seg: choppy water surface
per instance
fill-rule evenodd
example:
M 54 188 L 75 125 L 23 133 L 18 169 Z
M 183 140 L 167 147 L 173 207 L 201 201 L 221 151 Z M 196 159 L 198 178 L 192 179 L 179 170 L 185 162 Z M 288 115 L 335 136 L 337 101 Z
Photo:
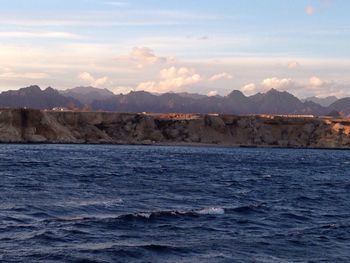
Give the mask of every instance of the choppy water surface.
M 350 262 L 350 152 L 344 151 L 253 149 L 235 149 L 167 147 L 110 146 L 0 145 L 0 262 L 9 262 L 321 262 Z

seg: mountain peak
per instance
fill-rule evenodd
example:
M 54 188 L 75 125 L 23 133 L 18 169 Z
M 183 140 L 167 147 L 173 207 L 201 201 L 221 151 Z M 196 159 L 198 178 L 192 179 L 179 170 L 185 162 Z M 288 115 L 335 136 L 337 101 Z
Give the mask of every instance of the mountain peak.
M 243 98 L 241 97 L 246 97 L 241 91 L 237 90 L 233 90 L 232 92 L 228 94 L 228 97 L 238 97 Z
M 74 88 L 61 91 L 61 94 L 71 97 L 80 101 L 84 104 L 89 104 L 96 100 L 102 100 L 110 98 L 116 95 L 108 89 L 103 89 L 97 88 L 90 86 L 79 86 Z
M 57 93 L 59 92 L 51 87 L 47 87 L 44 91 L 48 93 Z
M 38 91 L 36 92 L 40 91 L 38 92 L 42 91 L 41 88 L 37 85 L 33 85 L 23 88 L 19 89 L 22 91 Z
M 272 88 L 269 90 L 264 94 L 269 95 L 273 94 L 271 95 L 284 94 L 288 94 L 292 95 L 291 94 L 285 91 L 280 91 L 274 88 Z
M 330 105 L 338 100 L 339 99 L 335 96 L 322 97 L 312 96 L 313 97 L 309 97 L 303 100 L 304 101 L 306 102 L 309 101 L 319 104 L 325 107 L 331 106 Z

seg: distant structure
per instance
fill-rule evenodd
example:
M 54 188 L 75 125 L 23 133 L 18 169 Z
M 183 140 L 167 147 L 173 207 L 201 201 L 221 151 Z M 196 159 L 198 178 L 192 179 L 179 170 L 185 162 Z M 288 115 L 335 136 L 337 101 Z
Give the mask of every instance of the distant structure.
M 55 107 L 50 110 L 52 111 L 64 112 L 68 112 L 73 111 L 69 109 L 64 107 L 63 107 Z
M 142 112 L 143 115 L 155 117 L 160 119 L 179 120 L 191 120 L 200 119 L 201 115 L 199 114 L 194 114 L 188 113 L 190 114 L 180 113 L 154 113 Z
M 259 114 L 257 115 L 252 115 L 255 116 L 259 116 L 265 118 L 269 118 L 273 119 L 274 117 L 291 118 L 314 118 L 317 116 L 311 115 L 292 115 L 294 114 L 290 115 L 281 115 L 265 114 Z

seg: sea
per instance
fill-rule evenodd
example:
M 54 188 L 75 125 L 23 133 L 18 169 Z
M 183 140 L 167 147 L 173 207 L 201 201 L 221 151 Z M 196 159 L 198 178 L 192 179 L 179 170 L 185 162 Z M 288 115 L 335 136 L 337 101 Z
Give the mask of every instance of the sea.
M 350 151 L 291 149 L 272 149 L 192 147 L 88 145 L 0 145 L 0 262 L 209 262 L 350 262 Z

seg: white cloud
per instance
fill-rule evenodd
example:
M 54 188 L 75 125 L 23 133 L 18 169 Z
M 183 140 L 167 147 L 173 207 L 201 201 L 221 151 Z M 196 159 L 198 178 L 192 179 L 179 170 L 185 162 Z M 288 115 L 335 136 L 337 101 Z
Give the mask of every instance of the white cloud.
M 250 84 L 245 85 L 240 89 L 244 94 L 248 95 L 252 95 L 258 92 L 256 84 L 252 83 L 248 83 Z
M 305 81 L 297 81 L 293 79 L 279 78 L 274 77 L 272 78 L 267 78 L 262 81 L 257 85 L 254 83 L 252 83 L 242 86 L 240 90 L 247 95 L 253 95 L 259 92 L 263 92 L 264 93 L 273 88 L 282 91 L 286 91 L 300 98 L 303 98 L 313 96 L 323 97 L 332 96 L 343 97 L 348 95 L 347 88 L 345 84 L 341 84 L 334 81 L 327 81 L 323 80 L 318 77 L 312 77 Z
M 176 59 L 169 57 L 163 57 L 157 56 L 153 50 L 149 48 L 145 47 L 134 47 L 127 57 L 130 62 L 136 63 L 138 68 L 142 68 L 147 65 L 161 64 L 165 64 L 169 62 L 172 62 Z
M 78 75 L 79 79 L 83 81 L 89 85 L 96 87 L 100 87 L 105 85 L 107 84 L 111 84 L 109 78 L 105 76 L 100 78 L 96 78 L 89 73 L 88 72 L 84 72 Z
M 268 90 L 271 89 L 283 89 L 287 87 L 292 85 L 293 83 L 294 82 L 290 79 L 285 79 L 287 78 L 281 79 L 279 79 L 275 77 L 271 78 L 267 78 L 262 81 L 261 86 Z
M 310 78 L 309 81 L 310 85 L 313 87 L 319 87 L 323 85 L 324 83 L 325 85 L 325 82 L 319 78 L 314 76 Z
M 209 92 L 208 92 L 207 96 L 212 97 L 217 96 L 218 95 L 218 91 L 211 91 Z
M 193 85 L 199 83 L 201 80 L 201 76 L 196 73 L 194 69 L 184 67 L 178 68 L 174 67 L 170 67 L 160 71 L 160 81 L 150 81 L 141 83 L 137 86 L 137 90 L 142 90 L 152 92 L 160 92 L 158 93 L 173 91 L 181 91 L 184 87 Z
M 217 74 L 216 74 L 209 78 L 209 81 L 217 81 L 219 80 L 228 79 L 228 80 L 233 78 L 233 76 L 225 72 Z
M 130 92 L 135 90 L 135 88 L 134 87 L 126 86 L 116 86 L 118 87 L 114 87 L 110 88 L 111 91 L 116 94 L 126 94 Z
M 259 85 L 257 85 L 254 83 L 250 83 L 246 85 L 242 86 L 240 90 L 244 93 L 248 95 L 253 95 L 259 92 L 263 92 L 264 93 L 272 89 L 274 89 L 282 91 L 287 91 L 293 93 L 300 91 L 300 90 L 303 86 L 293 80 L 289 78 L 282 78 L 273 77 L 269 78 L 265 78 L 265 79 L 261 81 Z
M 309 79 L 309 83 L 308 83 L 303 87 L 311 91 L 313 95 L 320 97 L 334 96 L 341 97 L 348 96 L 348 94 L 347 85 L 341 84 L 337 82 L 333 81 L 327 81 L 319 78 L 319 77 L 314 76 Z

